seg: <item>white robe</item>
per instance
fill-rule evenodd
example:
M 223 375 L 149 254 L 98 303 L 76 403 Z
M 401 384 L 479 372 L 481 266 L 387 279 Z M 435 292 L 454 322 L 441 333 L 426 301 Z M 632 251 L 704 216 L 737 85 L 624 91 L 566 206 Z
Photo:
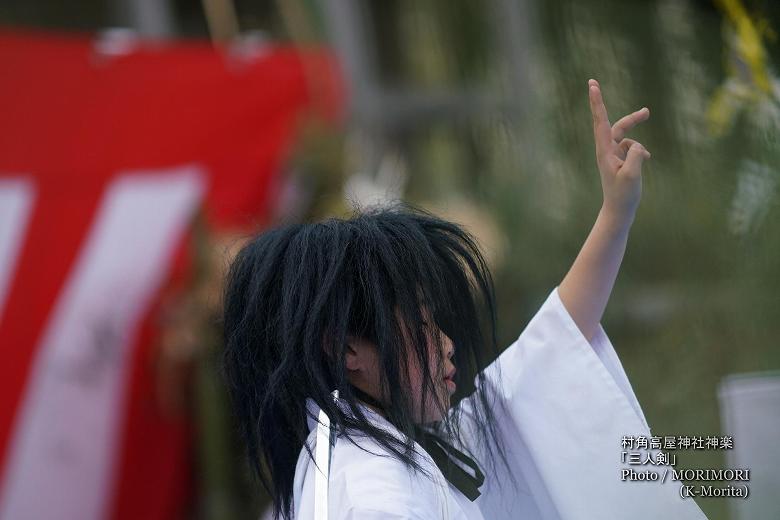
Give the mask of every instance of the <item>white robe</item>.
M 519 487 L 512 488 L 500 461 L 497 466 L 498 474 L 490 474 L 481 463 L 486 478 L 474 503 L 446 481 L 433 460 L 415 442 L 415 448 L 423 454 L 426 469 L 436 476 L 435 482 L 420 474 L 414 475 L 368 436 L 356 439 L 365 449 L 384 456 L 370 455 L 342 437 L 336 439 L 330 462 L 328 520 L 367 519 L 457 519 L 461 520 L 538 519 L 590 520 L 623 518 L 692 520 L 706 518 L 692 498 L 682 499 L 678 493 L 681 482 L 635 482 L 621 480 L 621 469 L 662 471 L 670 466 L 631 466 L 621 461 L 622 436 L 652 435 L 616 352 L 600 324 L 593 340 L 589 343 L 563 305 L 556 286 L 519 337 L 485 370 L 492 393 L 505 403 L 504 411 L 496 407 L 501 437 Z M 313 520 L 315 465 L 303 447 L 297 463 L 294 484 L 294 513 L 297 520 Z M 457 406 L 462 408 L 461 424 L 466 443 L 480 460 L 476 445 L 468 441 L 473 430 L 472 397 L 466 397 Z M 380 415 L 363 406 L 369 419 L 399 437 L 401 433 Z M 315 453 L 317 422 L 310 418 L 308 444 Z M 316 416 L 320 410 L 311 398 L 306 403 Z

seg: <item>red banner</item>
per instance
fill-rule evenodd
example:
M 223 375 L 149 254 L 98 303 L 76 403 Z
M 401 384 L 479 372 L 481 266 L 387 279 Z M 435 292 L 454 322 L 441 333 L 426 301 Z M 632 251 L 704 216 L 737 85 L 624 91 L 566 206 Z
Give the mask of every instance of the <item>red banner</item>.
M 150 347 L 155 332 L 151 318 L 162 287 L 171 277 L 195 212 L 202 210 L 213 227 L 238 227 L 261 224 L 268 218 L 277 187 L 276 174 L 289 151 L 300 119 L 313 108 L 326 117 L 335 117 L 341 104 L 335 64 L 326 52 L 274 47 L 219 51 L 204 43 L 96 45 L 92 38 L 0 33 L 0 257 L 0 519 L 23 518 L 71 519 L 126 518 L 162 519 L 180 516 L 186 496 L 189 467 L 188 422 L 161 416 L 151 403 Z

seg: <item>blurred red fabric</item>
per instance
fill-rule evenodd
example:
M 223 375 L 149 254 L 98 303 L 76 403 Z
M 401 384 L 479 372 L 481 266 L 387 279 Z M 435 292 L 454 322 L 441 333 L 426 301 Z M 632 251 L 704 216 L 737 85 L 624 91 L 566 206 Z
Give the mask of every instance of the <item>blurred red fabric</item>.
M 18 239 L 6 241 L 13 260 L 0 269 L 7 280 L 0 302 L 0 466 L 3 470 L 0 500 L 9 500 L 9 456 L 25 395 L 30 392 L 32 366 L 55 307 L 91 232 L 107 191 L 121 175 L 141 179 L 186 166 L 201 172 L 202 189 L 192 191 L 195 203 L 183 206 L 189 212 L 203 211 L 212 229 L 255 229 L 266 224 L 275 200 L 280 168 L 289 154 L 302 118 L 312 114 L 337 124 L 344 98 L 336 62 L 327 50 L 271 46 L 240 51 L 215 48 L 201 41 L 156 43 L 130 41 L 124 50 L 105 52 L 91 36 L 68 36 L 31 32 L 0 32 L 0 192 L 14 180 L 31 187 L 31 209 Z M 189 489 L 190 426 L 186 418 L 163 418 L 151 402 L 150 350 L 156 332 L 153 317 L 163 286 L 186 282 L 189 262 L 185 246 L 189 230 L 183 227 L 159 267 L 162 273 L 140 319 L 133 324 L 121 397 L 116 451 L 100 517 L 157 519 L 181 517 Z

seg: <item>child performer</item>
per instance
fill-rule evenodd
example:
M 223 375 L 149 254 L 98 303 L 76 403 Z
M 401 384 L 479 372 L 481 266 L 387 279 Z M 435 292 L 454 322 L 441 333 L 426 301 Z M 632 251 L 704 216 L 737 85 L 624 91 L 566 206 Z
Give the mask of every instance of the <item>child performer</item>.
M 641 194 L 641 167 L 651 153 L 625 134 L 650 116 L 646 107 L 610 124 L 598 82 L 588 81 L 597 159 L 604 199 L 592 230 L 568 273 L 552 291 L 517 339 L 501 353 L 496 346 L 494 289 L 490 273 L 473 237 L 457 225 L 406 204 L 363 211 L 350 218 L 283 226 L 263 233 L 241 249 L 230 269 L 224 297 L 225 373 L 252 467 L 274 499 L 274 517 L 289 519 L 589 519 L 705 519 L 695 502 L 679 498 L 680 482 L 649 481 L 656 466 L 630 466 L 621 457 L 623 436 L 651 436 L 646 420 L 614 349 L 600 323 L 620 266 Z M 456 387 L 473 383 L 473 392 L 456 404 L 450 402 Z

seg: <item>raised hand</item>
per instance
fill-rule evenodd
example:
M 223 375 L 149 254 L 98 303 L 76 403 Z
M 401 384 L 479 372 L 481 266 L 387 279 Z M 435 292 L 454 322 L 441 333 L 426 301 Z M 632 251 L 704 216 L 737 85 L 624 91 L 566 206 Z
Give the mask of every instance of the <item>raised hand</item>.
M 625 136 L 637 124 L 649 118 L 649 109 L 645 107 L 621 118 L 614 125 L 610 124 L 599 83 L 593 78 L 589 82 L 590 107 L 592 111 L 596 156 L 601 178 L 604 199 L 603 206 L 609 213 L 620 218 L 633 219 L 641 197 L 641 171 L 643 161 L 652 156 L 641 143 Z

